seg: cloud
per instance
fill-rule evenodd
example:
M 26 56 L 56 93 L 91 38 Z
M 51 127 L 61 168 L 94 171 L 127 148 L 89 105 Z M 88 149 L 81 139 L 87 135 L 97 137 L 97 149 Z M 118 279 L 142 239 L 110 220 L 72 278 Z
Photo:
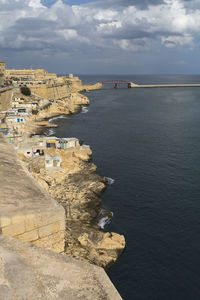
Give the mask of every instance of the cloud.
M 107 9 L 107 8 L 120 7 L 126 7 L 133 6 L 137 7 L 141 9 L 147 8 L 147 7 L 156 5 L 160 4 L 164 4 L 164 0 L 101 0 L 93 3 L 87 4 L 85 5 L 92 7 Z
M 48 56 L 57 55 L 76 55 L 94 60 L 95 54 L 98 62 L 103 54 L 105 59 L 112 57 L 111 53 L 118 55 L 125 53 L 139 53 L 161 48 L 182 48 L 186 47 L 190 50 L 195 48 L 197 45 L 200 27 L 200 19 L 199 0 L 182 1 L 178 0 L 102 0 L 82 5 L 68 5 L 69 1 L 54 0 L 50 0 L 50 5 L 45 5 L 45 0 L 0 0 L 1 11 L 0 12 L 0 49 L 8 51 L 17 51 L 35 53 L 41 52 Z

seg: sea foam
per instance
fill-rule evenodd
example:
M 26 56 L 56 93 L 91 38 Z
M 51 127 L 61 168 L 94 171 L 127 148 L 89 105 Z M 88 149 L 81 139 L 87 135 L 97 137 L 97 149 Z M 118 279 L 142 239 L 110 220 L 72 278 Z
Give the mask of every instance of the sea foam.
M 104 228 L 104 227 L 110 223 L 111 219 L 113 216 L 114 215 L 112 211 L 111 213 L 109 210 L 109 214 L 107 210 L 103 208 L 100 213 L 99 216 L 98 226 L 100 226 L 103 230 Z
M 105 178 L 107 182 L 110 186 L 111 185 L 115 183 L 115 179 L 108 177 L 104 177 L 104 180 Z
M 54 117 L 50 119 L 49 120 L 50 124 L 51 123 L 55 120 L 60 119 L 67 119 L 68 117 L 64 115 L 59 115 L 61 116 Z
M 83 106 L 82 105 L 82 109 L 81 113 L 87 113 L 89 111 L 87 107 Z
M 48 129 L 45 133 L 46 136 L 51 136 L 55 134 L 57 132 L 53 129 Z

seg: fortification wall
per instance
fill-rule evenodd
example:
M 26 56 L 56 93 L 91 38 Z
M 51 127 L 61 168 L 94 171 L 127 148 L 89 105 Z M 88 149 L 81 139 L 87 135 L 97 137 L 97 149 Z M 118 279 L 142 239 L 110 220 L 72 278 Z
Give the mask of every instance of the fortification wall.
M 31 86 L 33 85 L 27 86 L 32 90 L 30 91 L 42 97 L 47 99 L 47 89 L 46 84 L 40 84 L 42 85 L 37 85 Z
M 65 221 L 65 217 L 62 210 L 55 210 L 55 212 L 49 212 L 33 213 L 29 214 L 23 213 L 19 215 L 17 213 L 12 215 L 6 214 L 0 217 L 0 230 L 3 235 L 16 238 L 25 242 L 30 242 L 40 247 L 49 249 L 55 252 L 59 253 L 64 251 L 64 239 Z
M 43 85 L 31 86 L 29 86 L 32 92 L 39 95 L 40 96 L 47 99 L 60 99 L 66 97 L 70 92 L 70 88 L 66 85 L 48 86 L 44 84 Z
M 14 152 L 12 146 L 7 143 L 2 135 L 0 135 L 0 231 L 3 235 L 15 238 L 26 242 L 30 242 L 38 246 L 49 249 L 55 252 L 63 252 L 65 244 L 64 236 L 65 224 L 65 212 L 62 206 L 60 205 L 46 193 L 21 165 Z
M 10 70 L 5 70 L 5 74 L 7 78 L 15 77 L 16 78 L 28 78 L 34 80 L 41 80 L 56 79 L 57 77 L 57 75 L 53 73 L 48 73 L 46 70 L 42 69 L 29 69 L 17 70 L 14 69 Z
M 50 99 L 58 99 L 66 97 L 70 92 L 70 91 L 67 85 L 58 85 L 60 86 L 47 87 L 47 98 Z
M 11 98 L 13 90 L 13 88 L 11 87 L 4 87 L 6 88 L 1 88 L 0 91 L 0 111 L 6 111 L 11 105 Z

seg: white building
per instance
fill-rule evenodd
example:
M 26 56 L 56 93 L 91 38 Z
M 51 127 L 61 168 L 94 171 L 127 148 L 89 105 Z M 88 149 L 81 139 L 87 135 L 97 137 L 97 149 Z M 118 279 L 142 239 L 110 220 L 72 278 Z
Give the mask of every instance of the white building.
M 59 169 L 61 168 L 61 164 L 62 160 L 60 156 L 57 155 L 52 157 L 48 155 L 45 155 L 45 169 L 47 170 L 52 169 L 50 170 L 55 169 Z

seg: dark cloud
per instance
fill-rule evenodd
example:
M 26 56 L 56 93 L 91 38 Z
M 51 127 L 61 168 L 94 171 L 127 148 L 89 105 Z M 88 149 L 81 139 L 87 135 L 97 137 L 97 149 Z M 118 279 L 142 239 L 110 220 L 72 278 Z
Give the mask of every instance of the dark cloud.
M 177 49 L 186 47 L 191 48 L 195 45 L 200 28 L 200 11 L 196 8 L 200 0 L 185 1 L 181 0 L 100 0 L 92 3 L 82 4 L 81 0 L 74 0 L 74 3 L 81 3 L 81 5 L 71 6 L 66 3 L 73 3 L 73 0 L 68 1 L 44 0 L 5 0 L 0 0 L 1 9 L 0 14 L 0 26 L 1 30 L 0 41 L 0 47 L 1 55 L 8 53 L 12 62 L 16 54 L 22 53 L 21 60 L 28 59 L 28 52 L 30 58 L 39 56 L 46 61 L 55 57 L 55 62 L 61 62 L 61 58 L 65 59 L 71 58 L 78 69 L 78 63 L 83 65 L 82 60 L 86 63 L 96 62 L 98 64 L 120 60 L 120 57 L 124 57 L 124 63 L 128 62 L 128 57 L 134 56 L 152 51 L 157 51 L 169 48 Z M 72 64 L 69 59 L 68 63 Z
M 54 21 L 41 19 L 39 18 L 29 17 L 31 18 L 22 18 L 16 21 L 15 25 L 10 27 L 9 30 L 15 32 L 21 33 L 25 33 L 27 32 L 32 35 L 32 33 L 36 33 L 38 37 L 44 34 L 47 29 L 48 31 L 48 33 L 50 28 L 52 29 L 56 26 L 56 22 Z
M 93 2 L 95 3 L 85 4 L 88 6 L 99 7 L 104 8 L 123 7 L 135 6 L 141 9 L 144 9 L 151 5 L 157 5 L 162 4 L 165 2 L 162 0 L 100 0 L 100 1 Z

